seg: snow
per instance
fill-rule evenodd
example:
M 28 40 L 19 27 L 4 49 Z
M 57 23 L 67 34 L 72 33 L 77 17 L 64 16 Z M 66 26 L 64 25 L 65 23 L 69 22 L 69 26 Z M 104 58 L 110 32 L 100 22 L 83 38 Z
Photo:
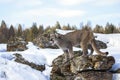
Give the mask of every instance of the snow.
M 6 44 L 0 44 L 0 52 L 5 52 L 7 47 Z
M 64 30 L 56 29 L 57 33 L 63 34 L 63 35 L 70 32 L 73 32 L 75 30 Z
M 32 44 L 34 43 L 30 42 L 29 42 L 27 46 L 28 48 L 27 50 L 23 51 L 19 52 L 21 51 L 7 52 L 6 50 L 6 46 L 8 45 L 4 44 L 0 44 L 0 80 L 50 80 L 50 72 L 52 68 L 53 67 L 50 67 L 52 63 L 53 59 L 54 59 L 58 56 L 64 53 L 62 51 L 61 49 L 56 49 L 44 48 L 46 49 L 39 48 L 36 46 Z M 120 57 L 119 59 L 120 55 L 120 34 L 102 34 L 94 33 L 95 37 L 96 36 L 98 37 L 95 39 L 100 40 L 106 43 L 107 43 L 108 48 L 106 49 L 101 49 L 101 51 L 107 51 L 109 52 L 109 56 L 114 56 L 116 62 L 113 66 L 114 71 L 115 70 L 119 68 L 120 68 Z M 14 61 L 15 57 L 16 56 L 12 55 L 16 53 L 21 54 L 24 58 L 30 62 L 34 62 L 33 63 L 41 65 L 41 64 L 45 64 L 46 68 L 46 70 L 42 72 L 39 71 L 34 69 L 29 66 L 24 64 L 18 63 Z M 113 76 L 113 80 L 120 80 L 120 74 L 114 74 Z M 72 31 L 68 31 L 58 30 L 57 28 L 57 32 L 60 33 L 65 34 L 67 33 Z M 82 49 L 76 48 L 74 46 L 74 50 L 80 50 Z M 96 54 L 95 51 L 94 54 Z
M 95 34 L 97 37 L 97 39 L 102 41 L 109 44 L 108 45 L 110 48 L 110 46 L 115 47 L 120 47 L 119 43 L 120 45 L 120 34 Z

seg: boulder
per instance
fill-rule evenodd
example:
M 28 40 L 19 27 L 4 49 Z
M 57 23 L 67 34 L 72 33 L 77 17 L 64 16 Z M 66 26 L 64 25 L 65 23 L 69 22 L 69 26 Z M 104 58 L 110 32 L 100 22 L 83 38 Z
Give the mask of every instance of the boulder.
M 106 49 L 107 47 L 106 43 L 103 42 L 99 40 L 96 40 L 96 45 L 97 45 L 99 49 Z
M 113 56 L 102 56 L 98 55 L 84 56 L 85 57 L 78 55 L 76 56 L 72 59 L 66 62 L 65 62 L 64 58 L 64 54 L 57 57 L 57 58 L 53 60 L 52 65 L 51 75 L 50 76 L 51 80 L 112 80 L 112 72 L 111 74 L 110 70 L 115 62 L 115 60 Z

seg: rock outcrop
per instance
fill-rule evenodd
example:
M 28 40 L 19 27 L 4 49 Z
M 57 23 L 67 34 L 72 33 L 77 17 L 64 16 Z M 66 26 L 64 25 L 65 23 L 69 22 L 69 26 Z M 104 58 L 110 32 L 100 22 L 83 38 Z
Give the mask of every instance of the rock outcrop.
M 54 47 L 50 41 L 50 39 L 48 35 L 47 34 L 45 35 L 40 35 L 36 38 L 33 40 L 33 43 L 39 47 L 42 48 L 50 48 L 57 49 L 58 48 L 55 44 Z
M 19 38 L 17 37 L 13 40 L 8 42 L 7 45 L 7 51 L 23 51 L 27 49 L 26 45 L 28 44 L 23 38 Z
M 17 53 L 15 54 L 14 54 L 16 58 L 15 59 L 16 62 L 24 64 L 29 66 L 34 69 L 41 71 L 41 72 L 45 70 L 45 65 L 38 65 L 32 62 L 30 62 L 26 60 L 22 57 L 23 56 Z
M 59 56 L 55 59 L 53 60 L 52 64 L 53 68 L 52 66 L 51 77 L 50 75 L 51 79 L 52 80 L 112 80 L 112 72 L 111 74 L 110 70 L 115 62 L 115 61 L 114 57 L 110 56 L 105 57 L 107 56 L 93 55 L 84 57 L 79 55 L 80 56 L 76 56 L 72 59 L 67 62 L 64 61 L 64 55 L 61 55 Z

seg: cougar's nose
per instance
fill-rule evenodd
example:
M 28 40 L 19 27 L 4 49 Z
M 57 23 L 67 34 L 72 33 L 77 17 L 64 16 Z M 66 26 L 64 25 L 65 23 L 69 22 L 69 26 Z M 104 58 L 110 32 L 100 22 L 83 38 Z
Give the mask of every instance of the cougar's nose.
M 52 37 L 50 40 L 50 42 L 53 46 L 54 41 Z

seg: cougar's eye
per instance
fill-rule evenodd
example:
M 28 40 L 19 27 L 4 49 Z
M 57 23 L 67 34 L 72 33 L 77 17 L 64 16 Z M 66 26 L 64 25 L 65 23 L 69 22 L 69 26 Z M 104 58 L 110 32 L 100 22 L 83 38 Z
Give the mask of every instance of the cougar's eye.
M 61 39 L 61 36 L 58 36 L 59 39 Z
M 53 38 L 51 38 L 50 41 L 53 41 Z

